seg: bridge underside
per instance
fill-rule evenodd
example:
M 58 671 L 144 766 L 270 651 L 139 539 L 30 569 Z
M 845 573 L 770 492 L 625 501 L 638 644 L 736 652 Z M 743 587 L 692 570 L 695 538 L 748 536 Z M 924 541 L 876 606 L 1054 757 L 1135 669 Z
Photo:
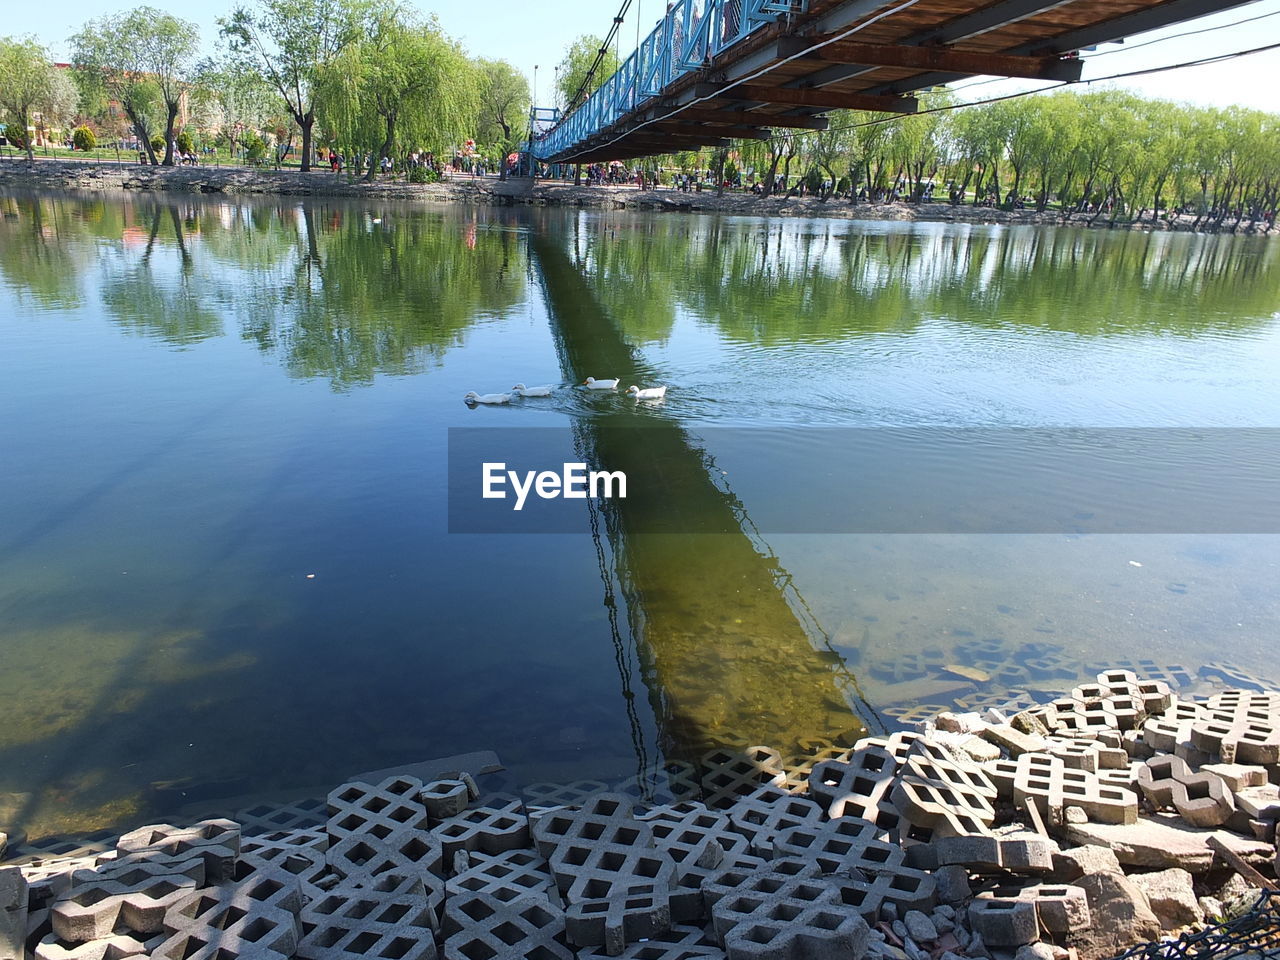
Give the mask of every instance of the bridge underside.
M 1252 0 L 996 0 L 925 0 L 888 15 L 846 38 L 828 43 L 833 37 L 898 5 L 901 0 L 810 0 L 806 11 L 766 23 L 671 81 L 654 97 L 629 95 L 633 108 L 598 113 L 602 118 L 596 129 L 554 130 L 533 148 L 540 160 L 555 162 L 600 162 L 727 144 L 730 138 L 767 138 L 775 128 L 821 130 L 828 125 L 824 113 L 839 108 L 911 113 L 919 107 L 911 93 L 980 74 L 1054 81 L 1079 79 L 1082 65 L 1075 51 L 1244 4 Z

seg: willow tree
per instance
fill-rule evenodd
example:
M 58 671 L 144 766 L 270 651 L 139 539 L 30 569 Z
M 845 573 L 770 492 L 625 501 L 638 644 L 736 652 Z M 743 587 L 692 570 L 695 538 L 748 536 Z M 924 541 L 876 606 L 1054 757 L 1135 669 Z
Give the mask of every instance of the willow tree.
M 443 32 L 434 17 L 423 20 L 399 4 L 385 2 L 370 10 L 362 35 L 325 73 L 318 86 L 326 104 L 326 120 L 339 140 L 372 158 L 365 179 L 372 180 L 384 159 L 395 155 L 398 148 L 422 147 L 438 150 L 457 143 L 469 130 L 477 115 L 479 82 L 476 71 L 460 47 Z
M 158 163 L 149 141 L 156 112 L 164 117 L 165 165 L 173 165 L 174 130 L 189 67 L 199 42 L 198 29 L 195 24 L 148 6 L 140 6 L 132 10 L 89 21 L 72 39 L 76 65 L 99 75 L 110 98 L 120 103 L 151 163 Z
M 475 63 L 479 74 L 479 99 L 480 107 L 478 135 L 481 141 L 499 146 L 502 158 L 499 164 L 500 178 L 505 180 L 507 176 L 506 156 L 517 146 L 524 119 L 528 115 L 531 99 L 527 79 L 506 60 L 480 60 Z
M 33 113 L 47 113 L 58 94 L 58 77 L 46 51 L 32 38 L 18 39 L 6 37 L 0 40 L 0 109 L 10 125 L 17 128 L 25 145 L 29 160 L 34 160 L 33 138 L 29 134 Z
M 317 93 L 326 75 L 362 37 L 363 0 L 257 0 L 255 8 L 238 7 L 229 18 L 220 19 L 221 34 L 231 54 L 266 78 L 282 99 L 288 113 L 302 131 L 302 172 L 310 171 L 313 151 L 313 129 L 317 116 Z

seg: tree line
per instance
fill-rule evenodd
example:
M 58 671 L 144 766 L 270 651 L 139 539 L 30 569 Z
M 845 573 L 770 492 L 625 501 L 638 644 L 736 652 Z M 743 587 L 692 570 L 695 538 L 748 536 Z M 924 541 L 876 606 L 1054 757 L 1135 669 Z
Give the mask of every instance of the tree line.
M 933 201 L 1078 213 L 1115 220 L 1155 219 L 1173 212 L 1196 216 L 1196 226 L 1273 219 L 1280 197 L 1280 115 L 1239 107 L 1206 107 L 1145 98 L 1120 89 L 1083 92 L 1060 91 L 953 109 L 956 94 L 946 90 L 923 95 L 920 114 L 893 118 L 857 111 L 833 112 L 828 130 L 794 135 L 781 131 L 765 141 L 740 141 L 723 150 L 674 155 L 664 160 L 677 170 L 708 168 L 719 184 L 754 185 L 765 196 L 780 189 L 825 199 Z
M 228 147 L 296 149 L 304 171 L 312 168 L 319 145 L 331 146 L 358 158 L 370 178 L 385 159 L 402 159 L 411 152 L 442 152 L 473 138 L 477 153 L 501 159 L 526 137 L 530 97 L 526 78 L 507 61 L 472 58 L 436 21 L 398 0 L 254 0 L 219 20 L 217 55 L 202 57 L 198 26 L 148 5 L 90 20 L 71 37 L 72 69 L 60 69 L 35 39 L 0 38 L 0 106 L 10 140 L 32 152 L 27 133 L 35 117 L 134 137 L 149 164 L 174 165 L 185 105 L 189 126 Z

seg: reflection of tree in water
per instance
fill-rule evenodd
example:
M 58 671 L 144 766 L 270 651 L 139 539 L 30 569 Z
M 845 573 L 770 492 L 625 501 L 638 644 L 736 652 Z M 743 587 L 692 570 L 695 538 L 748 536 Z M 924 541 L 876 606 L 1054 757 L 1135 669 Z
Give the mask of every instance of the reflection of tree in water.
M 245 336 L 257 342 L 262 349 L 278 353 L 293 376 L 330 378 L 336 389 L 371 381 L 377 373 L 405 374 L 420 370 L 425 359 L 441 357 L 476 319 L 500 315 L 520 303 L 524 296 L 524 254 L 510 231 L 478 229 L 474 222 L 409 212 L 375 222 L 362 210 L 308 206 L 300 215 L 293 275 L 274 290 L 255 287 L 253 299 L 243 312 Z
M 379 373 L 412 374 L 431 358 L 439 358 L 477 318 L 501 315 L 523 300 L 524 255 L 512 232 L 487 228 L 474 217 L 402 210 L 377 218 L 365 208 L 340 204 L 240 203 L 163 198 L 111 201 L 21 196 L 2 199 L 0 274 L 24 295 L 63 309 L 96 299 L 123 329 L 179 346 L 223 335 L 230 321 L 239 325 L 242 335 L 279 360 L 292 376 L 329 379 L 337 389 L 370 382 Z
M 1272 316 L 1279 253 L 1263 238 L 1062 229 L 986 229 L 922 224 L 900 229 L 866 231 L 846 224 L 703 220 L 692 230 L 686 218 L 604 219 L 593 225 L 584 263 L 590 285 L 633 343 L 663 339 L 681 308 L 714 323 L 727 337 L 757 343 L 836 340 L 868 334 L 911 330 L 924 320 L 940 318 L 965 324 L 1033 326 L 1082 336 L 1154 331 L 1192 337 L 1213 330 L 1246 329 Z M 1204 301 L 1219 305 L 1215 311 L 1203 310 Z

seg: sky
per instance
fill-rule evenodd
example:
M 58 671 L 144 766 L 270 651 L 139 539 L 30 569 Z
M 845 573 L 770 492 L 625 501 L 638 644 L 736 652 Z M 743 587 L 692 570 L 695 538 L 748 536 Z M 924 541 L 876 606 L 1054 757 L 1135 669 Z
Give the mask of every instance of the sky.
M 472 55 L 508 60 L 529 77 L 539 104 L 550 105 L 555 66 L 570 42 L 582 33 L 605 34 L 620 3 L 616 0 L 537 0 L 490 0 L 486 2 L 407 0 L 425 12 L 436 14 L 445 30 L 463 43 Z M 1084 80 L 1280 43 L 1280 0 L 1255 0 L 1229 10 L 1083 53 L 1087 59 Z M 1230 61 L 1105 83 L 1134 90 L 1146 96 L 1218 106 L 1237 104 L 1280 113 L 1277 79 L 1280 75 L 1280 49 Z M 49 7 L 36 3 L 10 4 L 2 30 L 11 35 L 35 34 L 59 60 L 68 58 L 67 38 L 86 20 L 130 6 L 127 0 L 60 0 Z M 229 12 L 236 0 L 196 0 L 180 4 L 171 0 L 149 0 L 150 4 L 199 23 L 207 54 L 217 52 L 217 19 Z M 665 7 L 666 0 L 633 0 L 618 41 L 623 58 L 635 47 L 638 24 L 642 35 L 652 29 Z M 977 99 L 1039 86 L 1030 82 L 1003 80 L 980 84 L 971 79 L 955 85 L 962 100 Z M 1173 36 L 1193 30 L 1222 27 L 1194 36 Z

